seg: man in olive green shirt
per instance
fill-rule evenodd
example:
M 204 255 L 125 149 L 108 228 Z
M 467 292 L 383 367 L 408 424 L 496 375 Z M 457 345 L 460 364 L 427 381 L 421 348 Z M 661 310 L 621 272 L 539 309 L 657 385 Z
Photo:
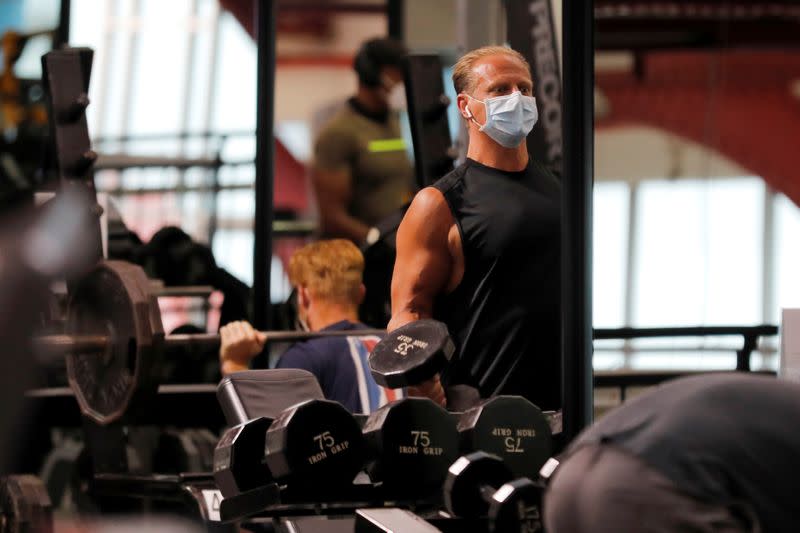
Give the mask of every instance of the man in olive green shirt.
M 372 227 L 410 201 L 414 190 L 413 169 L 407 157 L 405 144 L 401 136 L 397 108 L 405 102 L 402 65 L 406 52 L 401 44 L 390 39 L 373 39 L 364 43 L 355 58 L 354 66 L 359 82 L 357 93 L 325 124 L 315 141 L 312 179 L 319 207 L 321 228 L 324 236 L 348 238 L 358 244 L 367 243 L 379 236 Z

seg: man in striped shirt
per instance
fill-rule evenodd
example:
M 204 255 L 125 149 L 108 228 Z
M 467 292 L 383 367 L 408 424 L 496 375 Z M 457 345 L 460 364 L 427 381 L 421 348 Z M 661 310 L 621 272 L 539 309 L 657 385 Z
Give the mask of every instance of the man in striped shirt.
M 358 307 L 364 297 L 365 290 L 362 281 L 364 262 L 362 254 L 352 242 L 344 239 L 316 241 L 294 252 L 288 267 L 289 279 L 297 294 L 298 319 L 311 331 L 341 331 L 367 329 L 358 320 Z M 377 385 L 370 374 L 367 357 L 379 338 L 375 336 L 337 336 L 315 338 L 294 344 L 278 360 L 276 368 L 300 368 L 310 372 L 316 376 L 327 399 L 338 401 L 354 413 L 368 414 L 389 401 L 402 397 L 402 391 L 386 389 Z M 220 329 L 221 339 L 220 356 L 223 375 L 247 369 L 251 360 L 263 350 L 268 337 L 253 328 L 249 323 L 241 321 L 228 324 Z

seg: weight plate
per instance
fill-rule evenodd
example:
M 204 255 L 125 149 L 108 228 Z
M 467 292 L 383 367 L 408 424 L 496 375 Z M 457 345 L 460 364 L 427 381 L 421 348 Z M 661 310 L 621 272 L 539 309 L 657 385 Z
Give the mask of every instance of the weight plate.
M 3 533 L 52 533 L 53 529 L 52 518 L 52 506 L 45 486 L 37 477 L 30 475 L 12 475 L 0 479 L 0 509 L 2 513 L 0 529 Z
M 67 333 L 76 335 L 89 334 L 107 335 L 110 343 L 102 353 L 85 352 L 69 354 L 66 359 L 68 378 L 83 414 L 97 423 L 104 425 L 120 419 L 134 405 L 140 405 L 153 396 L 157 387 L 153 369 L 157 355 L 163 346 L 163 331 L 157 302 L 150 290 L 149 282 L 141 267 L 121 261 L 104 261 L 99 264 L 71 290 L 67 321 Z

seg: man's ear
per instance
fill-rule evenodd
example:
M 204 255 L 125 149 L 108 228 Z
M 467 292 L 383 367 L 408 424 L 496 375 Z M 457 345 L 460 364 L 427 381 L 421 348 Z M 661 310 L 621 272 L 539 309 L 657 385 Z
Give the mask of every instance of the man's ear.
M 365 299 L 366 289 L 365 285 L 362 282 L 359 287 L 359 291 L 358 298 L 356 304 L 361 305 Z
M 457 104 L 460 113 L 462 117 L 466 120 L 472 119 L 472 114 L 468 107 L 469 99 L 464 93 L 460 93 L 457 97 Z
M 307 287 L 300 286 L 297 290 L 298 305 L 304 308 L 308 308 L 310 303 L 310 294 Z

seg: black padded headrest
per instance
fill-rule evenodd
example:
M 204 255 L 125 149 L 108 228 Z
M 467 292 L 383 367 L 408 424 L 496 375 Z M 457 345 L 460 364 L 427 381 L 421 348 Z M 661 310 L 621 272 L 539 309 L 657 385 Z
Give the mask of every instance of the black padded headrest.
M 282 411 L 291 406 L 310 399 L 324 399 L 324 395 L 315 376 L 306 370 L 296 369 L 272 369 L 268 370 L 251 370 L 233 373 L 222 379 L 218 385 L 217 396 L 228 424 L 237 425 L 258 417 L 276 418 Z

